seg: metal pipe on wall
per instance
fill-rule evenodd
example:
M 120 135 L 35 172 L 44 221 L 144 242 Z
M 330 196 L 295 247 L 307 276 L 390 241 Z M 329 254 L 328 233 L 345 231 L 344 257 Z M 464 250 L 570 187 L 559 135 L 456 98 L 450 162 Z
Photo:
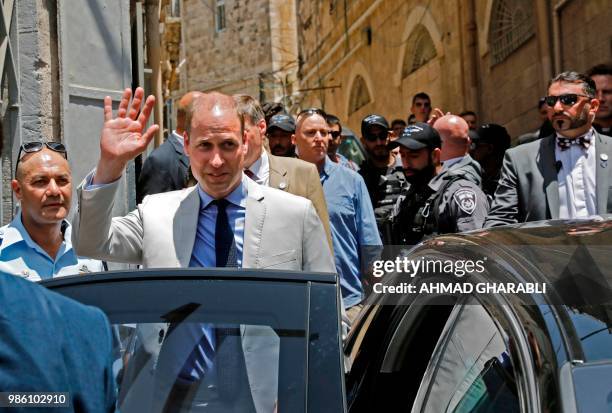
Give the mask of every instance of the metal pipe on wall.
M 159 29 L 161 3 L 157 0 L 148 0 L 145 4 L 146 36 L 147 52 L 147 61 L 152 71 L 151 82 L 152 93 L 155 97 L 156 103 L 153 110 L 154 122 L 159 125 L 159 129 L 154 139 L 154 146 L 157 147 L 163 143 L 163 109 L 164 103 L 163 99 L 162 86 L 161 55 L 160 49 L 161 45 L 161 41 Z

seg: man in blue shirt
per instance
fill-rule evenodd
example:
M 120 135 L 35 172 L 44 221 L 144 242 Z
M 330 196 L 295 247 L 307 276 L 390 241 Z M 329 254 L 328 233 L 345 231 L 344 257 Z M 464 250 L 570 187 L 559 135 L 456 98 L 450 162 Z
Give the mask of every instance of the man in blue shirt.
M 54 142 L 27 142 L 22 145 L 18 159 L 15 178 L 11 183 L 14 194 L 20 202 L 20 211 L 12 222 L 0 229 L 0 271 L 21 276 L 32 281 L 73 274 L 102 271 L 103 267 L 101 261 L 77 257 L 71 243 L 71 226 L 65 219 L 70 209 L 72 196 L 72 184 L 71 173 L 66 157 L 66 150 L 62 144 Z
M 364 297 L 364 293 L 360 275 L 362 269 L 366 269 L 372 257 L 372 252 L 377 250 L 382 244 L 376 224 L 374 213 L 363 178 L 356 172 L 331 161 L 327 155 L 328 143 L 330 135 L 325 113 L 317 109 L 310 109 L 300 113 L 297 118 L 296 131 L 294 137 L 300 159 L 314 163 L 318 168 L 329 212 L 335 259 L 336 269 L 340 277 L 343 300 L 350 320 L 355 318 L 361 308 L 360 304 Z

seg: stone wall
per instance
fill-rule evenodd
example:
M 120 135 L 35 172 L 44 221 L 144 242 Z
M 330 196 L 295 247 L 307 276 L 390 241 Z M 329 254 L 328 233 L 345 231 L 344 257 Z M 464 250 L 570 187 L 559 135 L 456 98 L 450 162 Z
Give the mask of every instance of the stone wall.
M 546 83 L 555 72 L 568 69 L 585 70 L 593 64 L 611 59 L 612 27 L 609 23 L 612 11 L 605 0 L 588 1 L 568 0 L 561 8 L 555 7 L 556 1 L 537 2 L 501 0 L 480 0 L 455 2 L 407 0 L 341 0 L 325 2 L 303 0 L 298 2 L 298 28 L 299 50 L 302 63 L 299 70 L 300 88 L 307 91 L 300 95 L 301 108 L 319 104 L 326 110 L 337 115 L 352 129 L 358 130 L 362 118 L 369 113 L 379 113 L 390 119 L 407 117 L 412 96 L 422 90 L 431 96 L 433 104 L 447 111 L 476 110 L 481 122 L 495 122 L 506 126 L 513 138 L 538 127 L 537 108 L 538 98 L 546 94 Z M 531 17 L 529 28 L 533 32 L 503 59 L 496 61 L 492 58 L 490 34 L 493 16 L 501 5 L 511 10 L 519 5 L 529 8 L 522 13 Z M 413 72 L 402 72 L 405 56 L 414 52 L 414 45 L 409 41 L 411 33 L 419 26 L 424 27 L 430 37 L 429 50 L 436 56 Z M 353 112 L 349 111 L 351 91 L 357 76 L 364 78 L 371 98 L 369 103 Z M 559 20 L 559 30 L 555 30 L 555 15 Z
M 272 71 L 271 40 L 269 18 L 269 2 L 265 0 L 225 0 L 226 28 L 220 31 L 215 30 L 214 10 L 215 2 L 210 0 L 184 0 L 182 13 L 183 37 L 183 51 L 186 62 L 181 71 L 181 93 L 191 90 L 217 90 L 227 93 L 248 93 L 259 98 L 260 80 L 260 73 Z

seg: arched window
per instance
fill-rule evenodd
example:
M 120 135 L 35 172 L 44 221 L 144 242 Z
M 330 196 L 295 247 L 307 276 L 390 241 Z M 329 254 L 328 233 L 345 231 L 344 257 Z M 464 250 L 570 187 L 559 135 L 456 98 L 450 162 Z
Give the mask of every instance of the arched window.
M 352 87 L 349 102 L 349 115 L 353 113 L 368 104 L 371 100 L 370 94 L 367 86 L 365 81 L 362 76 L 357 75 L 355 79 Z
M 533 10 L 534 6 L 532 1 L 526 0 L 495 0 L 492 10 L 489 38 L 492 65 L 499 63 L 517 49 L 535 34 L 535 28 Z
M 406 45 L 406 51 L 404 58 L 402 72 L 402 78 L 404 78 L 431 60 L 436 56 L 436 50 L 432 39 L 426 28 L 422 25 L 417 25 L 407 40 Z

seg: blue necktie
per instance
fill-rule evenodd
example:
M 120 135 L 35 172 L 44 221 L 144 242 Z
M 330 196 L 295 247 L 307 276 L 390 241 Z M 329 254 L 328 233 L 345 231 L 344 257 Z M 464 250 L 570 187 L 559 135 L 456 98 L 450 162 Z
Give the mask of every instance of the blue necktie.
M 185 362 L 179 374 L 182 379 L 189 381 L 196 381 L 202 379 L 203 376 L 212 369 L 216 351 L 216 337 L 218 333 L 217 329 L 210 324 L 197 325 L 197 330 L 194 334 L 202 334 L 201 338 Z M 234 234 L 231 228 L 226 210 L 229 203 L 226 199 L 213 200 L 210 205 L 217 205 L 217 213 L 215 229 L 215 245 L 216 267 L 237 267 L 237 251 L 234 239 Z
M 215 232 L 215 241 L 216 267 L 237 267 L 237 250 L 234 238 L 234 234 L 229 223 L 228 217 L 226 209 L 229 203 L 226 199 L 219 199 L 211 202 L 211 205 L 216 205 L 218 210 L 217 214 Z

